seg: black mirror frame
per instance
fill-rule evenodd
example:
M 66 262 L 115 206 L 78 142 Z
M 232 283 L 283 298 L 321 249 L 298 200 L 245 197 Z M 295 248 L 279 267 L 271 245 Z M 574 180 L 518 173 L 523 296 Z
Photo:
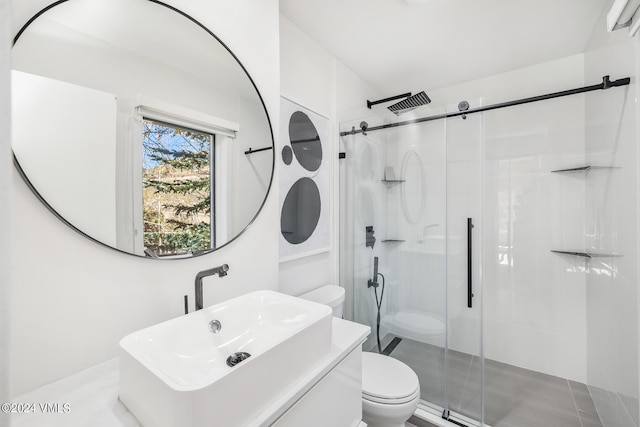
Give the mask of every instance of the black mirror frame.
M 186 18 L 204 30 L 226 49 L 241 68 L 251 83 L 262 105 L 267 121 L 271 138 L 272 159 L 271 166 L 271 173 L 268 187 L 263 200 L 254 216 L 244 228 L 232 238 L 219 247 L 192 253 L 191 256 L 163 257 L 151 257 L 128 252 L 106 244 L 82 231 L 68 221 L 51 206 L 37 190 L 28 178 L 12 149 L 13 163 L 24 182 L 45 207 L 63 223 L 86 238 L 102 246 L 124 254 L 133 256 L 138 258 L 160 260 L 182 260 L 204 255 L 214 252 L 228 245 L 238 239 L 255 221 L 264 208 L 272 189 L 275 171 L 275 142 L 272 123 L 263 98 L 254 81 L 243 64 L 224 42 L 203 24 L 191 16 L 173 6 L 158 0 L 144 0 L 166 8 Z M 19 30 L 13 40 L 12 47 L 16 44 L 23 32 L 38 18 L 49 10 L 71 0 L 59 0 L 42 9 L 29 19 Z

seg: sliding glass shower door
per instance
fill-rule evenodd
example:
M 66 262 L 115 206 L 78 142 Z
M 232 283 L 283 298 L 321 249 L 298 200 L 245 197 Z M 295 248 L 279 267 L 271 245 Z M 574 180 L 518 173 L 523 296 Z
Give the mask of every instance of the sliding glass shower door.
M 483 420 L 483 381 L 484 363 L 482 341 L 482 279 L 481 275 L 482 251 L 482 203 L 483 113 L 461 117 L 446 118 L 447 224 L 447 372 L 447 391 L 448 399 L 444 417 L 467 425 L 479 425 Z
M 384 117 L 373 117 L 341 125 L 341 149 L 346 155 L 341 161 L 342 205 L 342 254 L 341 276 L 347 292 L 347 317 L 369 326 L 373 330 L 363 349 L 389 355 L 408 364 L 420 378 L 422 406 L 433 413 L 472 425 L 479 425 L 482 419 L 481 299 L 479 270 L 480 224 L 479 140 L 482 116 L 478 115 L 451 127 L 445 119 L 384 128 Z M 445 112 L 432 110 L 425 115 L 437 115 Z M 470 265 L 468 256 L 469 247 L 473 253 Z M 363 122 L 367 130 L 361 131 Z

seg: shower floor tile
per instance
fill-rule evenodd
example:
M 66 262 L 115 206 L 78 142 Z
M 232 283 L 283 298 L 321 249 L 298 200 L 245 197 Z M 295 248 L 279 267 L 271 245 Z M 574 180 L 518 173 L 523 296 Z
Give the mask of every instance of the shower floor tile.
M 602 425 L 588 390 L 584 384 L 491 360 L 485 359 L 485 391 L 484 395 L 485 423 L 493 427 L 598 427 Z M 445 357 L 443 348 L 403 338 L 389 354 L 412 367 L 420 379 L 421 393 L 422 399 L 438 406 L 444 407 L 445 373 Z M 450 350 L 449 355 L 447 393 L 448 391 L 450 410 L 477 420 L 480 416 L 480 366 L 478 357 Z M 389 334 L 382 339 L 383 348 L 394 340 L 395 336 Z

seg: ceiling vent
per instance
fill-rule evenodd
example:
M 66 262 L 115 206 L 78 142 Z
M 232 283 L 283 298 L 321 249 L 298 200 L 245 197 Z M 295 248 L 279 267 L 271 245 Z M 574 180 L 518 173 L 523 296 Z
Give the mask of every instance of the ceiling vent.
M 629 32 L 630 36 L 634 36 L 640 27 L 640 13 L 638 10 L 640 7 L 640 0 L 615 0 L 615 1 L 607 15 L 607 30 L 610 32 L 623 28 L 629 27 Z

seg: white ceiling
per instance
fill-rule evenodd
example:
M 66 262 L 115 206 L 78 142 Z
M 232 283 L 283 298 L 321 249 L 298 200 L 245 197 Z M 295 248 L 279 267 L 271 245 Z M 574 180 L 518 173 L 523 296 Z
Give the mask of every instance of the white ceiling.
M 287 18 L 386 97 L 405 92 L 427 91 L 583 52 L 607 0 L 413 0 L 417 5 L 411 6 L 404 0 L 280 0 L 280 11 Z

